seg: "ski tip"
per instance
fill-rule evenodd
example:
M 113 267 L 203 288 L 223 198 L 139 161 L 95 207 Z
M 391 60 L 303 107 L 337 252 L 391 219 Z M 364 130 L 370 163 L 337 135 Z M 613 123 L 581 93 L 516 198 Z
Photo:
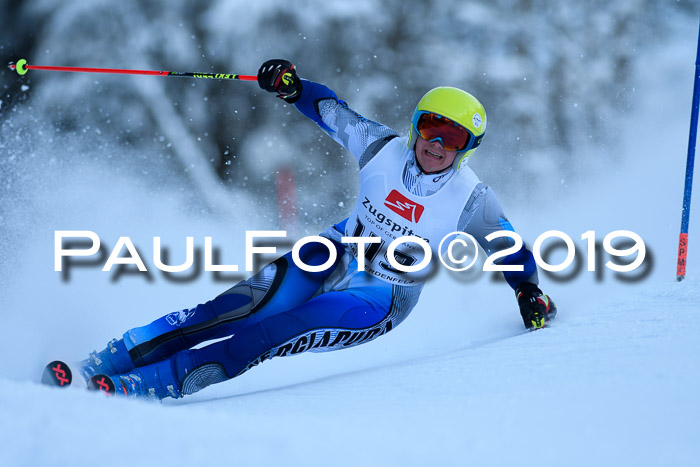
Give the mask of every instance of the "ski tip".
M 88 390 L 101 392 L 107 395 L 114 395 L 116 391 L 114 382 L 112 380 L 109 376 L 102 374 L 98 374 L 90 378 L 88 385 Z
M 66 387 L 70 386 L 72 379 L 72 372 L 66 363 L 58 360 L 57 360 L 47 364 L 42 374 L 41 383 L 50 386 Z

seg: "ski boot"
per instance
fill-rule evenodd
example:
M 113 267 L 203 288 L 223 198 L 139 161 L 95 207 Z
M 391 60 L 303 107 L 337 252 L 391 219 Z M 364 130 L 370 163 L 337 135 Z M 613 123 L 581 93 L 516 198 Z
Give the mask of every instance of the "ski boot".
M 110 377 L 114 383 L 117 395 L 147 399 L 152 400 L 160 400 L 167 397 L 178 398 L 183 397 L 180 387 L 173 372 L 170 360 L 137 368 L 123 374 L 114 375 Z
M 557 310 L 556 306 L 549 296 L 544 294 L 534 283 L 524 282 L 516 290 L 516 294 L 521 314 L 525 327 L 529 330 L 534 330 L 543 328 L 556 316 Z
M 135 366 L 124 343 L 123 339 L 112 339 L 108 344 L 106 348 L 99 352 L 93 351 L 86 360 L 82 360 L 79 364 L 82 375 L 88 381 L 97 374 L 116 375 L 129 372 L 135 368 Z

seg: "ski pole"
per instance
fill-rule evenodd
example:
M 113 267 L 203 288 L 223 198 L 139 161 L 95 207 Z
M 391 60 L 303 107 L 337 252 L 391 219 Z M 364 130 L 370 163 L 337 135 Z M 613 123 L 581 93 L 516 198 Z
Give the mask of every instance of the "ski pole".
M 60 71 L 67 72 L 96 73 L 119 74 L 144 75 L 171 77 L 196 78 L 227 80 L 257 81 L 257 77 L 253 75 L 243 75 L 220 73 L 207 73 L 185 72 L 165 71 L 120 69 L 100 68 L 70 67 L 28 65 L 25 59 L 20 59 L 16 65 L 11 63 L 10 68 L 17 71 L 18 75 L 25 75 L 28 70 Z
M 686 268 L 688 241 L 688 233 L 690 209 L 694 164 L 697 128 L 698 126 L 698 114 L 700 106 L 700 32 L 699 30 L 697 53 L 695 65 L 694 87 L 691 110 L 691 117 L 687 158 L 685 183 L 682 214 L 681 231 L 679 238 L 679 243 L 676 278 L 679 281 L 683 280 L 686 273 Z

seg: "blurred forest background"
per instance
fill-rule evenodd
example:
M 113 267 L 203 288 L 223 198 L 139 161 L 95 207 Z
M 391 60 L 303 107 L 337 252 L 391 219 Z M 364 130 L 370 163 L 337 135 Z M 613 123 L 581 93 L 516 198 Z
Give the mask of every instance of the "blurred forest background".
M 0 7 L 0 59 L 5 65 L 26 57 L 29 64 L 256 74 L 259 65 L 268 58 L 287 58 L 297 65 L 300 76 L 327 84 L 361 114 L 407 134 L 412 109 L 425 91 L 439 85 L 455 85 L 476 94 L 488 110 L 488 127 L 484 143 L 470 163 L 484 181 L 494 186 L 502 198 L 520 196 L 544 184 L 562 186 L 576 182 L 576 171 L 599 158 L 616 158 L 615 136 L 618 123 L 635 104 L 636 59 L 647 49 L 663 45 L 678 18 L 699 18 L 699 3 L 686 0 L 646 0 L 561 2 L 538 0 L 356 0 L 352 2 L 240 0 L 189 1 L 153 0 L 88 1 L 38 0 L 21 2 L 2 0 Z M 357 169 L 354 160 L 295 110 L 251 83 L 31 71 L 22 78 L 4 66 L 0 72 L 0 195 L 18 189 L 29 174 L 27 164 L 48 169 L 56 159 L 90 158 L 151 187 L 178 187 L 191 202 L 188 208 L 209 212 L 236 212 L 233 199 L 272 214 L 268 228 L 280 227 L 275 178 L 296 179 L 301 231 L 312 234 L 349 213 L 356 196 Z M 687 71 L 692 74 L 692 56 Z

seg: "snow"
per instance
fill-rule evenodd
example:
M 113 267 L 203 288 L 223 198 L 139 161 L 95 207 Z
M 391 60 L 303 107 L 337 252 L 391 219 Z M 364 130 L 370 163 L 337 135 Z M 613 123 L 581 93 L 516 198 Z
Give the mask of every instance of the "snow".
M 152 237 L 159 235 L 172 251 L 170 265 L 184 262 L 183 237 L 191 235 L 199 246 L 208 235 L 222 250 L 221 264 L 242 264 L 243 230 L 270 228 L 254 209 L 242 221 L 212 217 L 175 184 L 143 185 L 118 166 L 98 158 L 80 162 L 68 153 L 90 151 L 83 145 L 54 148 L 56 159 L 14 187 L 20 202 L 3 208 L 2 216 L 16 227 L 1 258 L 13 267 L 2 281 L 0 344 L 0 449 L 3 465 L 67 465 L 93 458 L 128 465 L 383 465 L 694 466 L 700 453 L 700 250 L 692 239 L 700 231 L 697 194 L 694 198 L 687 279 L 679 284 L 674 280 L 697 25 L 683 24 L 673 43 L 644 51 L 637 73 L 654 68 L 638 80 L 636 106 L 628 112 L 615 146 L 623 152 L 607 162 L 585 156 L 595 148 L 577 148 L 580 164 L 576 181 L 534 192 L 530 201 L 501 199 L 517 231 L 529 240 L 550 229 L 565 231 L 585 253 L 584 231 L 595 230 L 599 239 L 612 230 L 627 229 L 642 235 L 653 261 L 648 277 L 628 284 L 604 268 L 601 281 L 584 269 L 566 283 L 542 276 L 542 286 L 561 310 L 551 329 L 525 333 L 509 288 L 482 275 L 464 284 L 443 271 L 428 284 L 420 302 L 406 322 L 382 338 L 347 351 L 274 359 L 236 379 L 180 400 L 159 404 L 103 397 L 77 389 L 59 390 L 37 384 L 42 365 L 55 358 L 78 359 L 128 328 L 216 295 L 231 282 L 215 282 L 208 276 L 182 283 L 169 282 L 153 269 L 150 282 L 142 276 L 115 277 L 94 267 L 75 268 L 66 282 L 53 269 L 53 230 L 91 229 L 99 233 L 109 251 L 120 235 L 129 235 L 147 259 Z

